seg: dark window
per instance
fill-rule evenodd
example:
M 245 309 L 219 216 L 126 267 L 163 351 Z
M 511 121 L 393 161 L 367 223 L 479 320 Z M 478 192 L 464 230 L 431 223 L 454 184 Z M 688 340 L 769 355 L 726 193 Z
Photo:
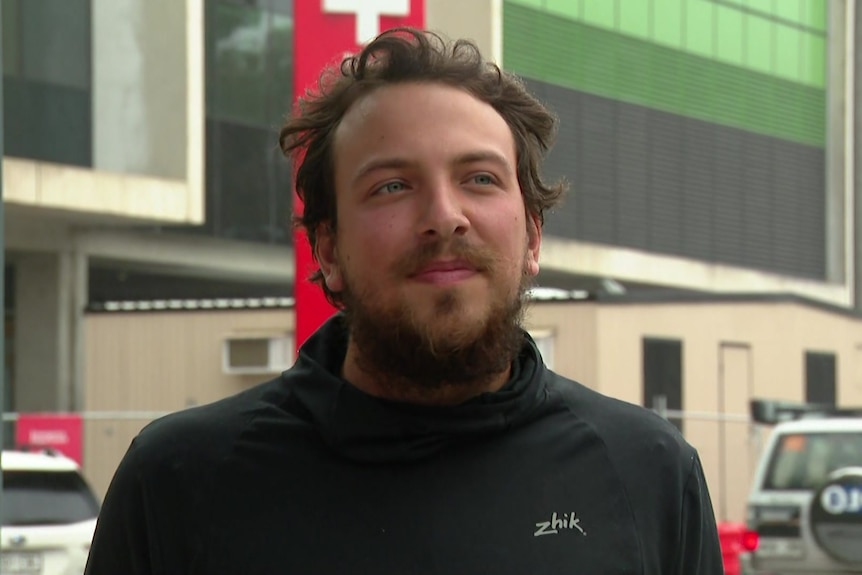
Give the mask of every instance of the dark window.
M 278 125 L 289 110 L 292 101 L 293 51 L 293 16 L 275 12 L 267 7 L 243 6 L 223 3 L 206 2 L 206 100 L 208 117 L 261 128 L 272 128 Z
M 5 124 L 3 138 L 7 155 L 88 167 L 92 163 L 90 0 L 2 0 L 3 79 Z
M 17 21 L 10 24 L 18 28 L 20 76 L 29 80 L 87 90 L 90 86 L 90 0 L 18 0 Z
M 207 185 L 205 230 L 216 236 L 249 241 L 286 244 L 292 242 L 290 221 L 291 213 L 292 191 L 289 165 L 277 145 L 276 131 L 209 119 L 207 123 L 207 148 L 206 165 Z
M 682 342 L 678 340 L 651 338 L 643 338 L 643 405 L 649 408 L 664 408 L 670 410 L 682 410 Z M 682 420 L 678 418 L 669 418 L 672 423 L 682 430 Z
M 812 403 L 818 403 L 832 405 L 836 405 L 836 382 L 835 378 L 836 368 L 836 358 L 834 354 L 828 353 L 806 352 L 805 360 L 806 378 L 806 401 Z
M 292 244 L 291 210 L 293 194 L 289 162 L 282 155 L 278 142 L 278 131 L 292 103 L 293 81 L 293 31 L 292 2 L 288 0 L 222 0 L 205 2 L 206 83 L 206 172 L 205 225 L 178 229 L 238 240 L 278 244 Z
M 9 76 L 5 76 L 3 84 L 4 94 L 4 143 L 6 155 L 78 166 L 92 166 L 92 145 L 91 96 L 88 91 Z
M 73 471 L 61 472 L 39 471 L 3 471 L 3 479 L 2 508 L 0 512 L 3 525 L 59 525 L 79 522 L 95 518 L 98 514 L 99 506 L 92 492 L 79 474 Z

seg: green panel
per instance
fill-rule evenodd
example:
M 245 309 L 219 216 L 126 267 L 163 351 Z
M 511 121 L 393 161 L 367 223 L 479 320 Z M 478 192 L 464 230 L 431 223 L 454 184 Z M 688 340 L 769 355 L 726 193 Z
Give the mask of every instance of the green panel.
M 772 49 L 773 41 L 773 37 L 776 27 L 765 19 L 749 17 L 746 23 L 746 36 L 747 48 L 745 52 L 745 62 L 747 66 L 759 72 L 770 74 L 774 74 L 774 64 L 773 60 L 774 50 Z
M 518 4 L 535 8 L 539 9 L 543 9 L 545 4 L 545 0 L 505 0 L 509 3 Z
M 773 15 L 774 9 L 774 4 L 773 0 L 745 0 L 742 4 L 747 6 L 749 9 L 766 14 Z
M 806 12 L 806 24 L 811 27 L 824 32 L 827 30 L 826 19 L 827 15 L 826 0 L 807 0 L 807 4 L 805 8 Z
M 802 76 L 804 80 L 812 85 L 825 89 L 826 81 L 826 38 L 813 36 L 808 35 L 804 44 L 801 60 Z
M 801 78 L 800 55 L 800 38 L 803 34 L 795 29 L 782 26 L 777 26 L 775 30 L 776 37 L 775 54 L 775 72 L 779 77 L 796 80 Z
M 507 68 L 523 76 L 599 95 L 687 116 L 822 147 L 825 141 L 825 94 L 822 90 L 680 51 L 532 10 L 507 2 L 504 11 L 503 34 L 503 60 Z
M 679 49 L 683 47 L 682 24 L 682 2 L 685 0 L 653 0 L 653 24 L 654 28 L 653 41 L 666 46 Z
M 576 19 L 580 19 L 581 15 L 580 2 L 569 0 L 542 0 L 542 3 L 546 11 L 570 18 Z
M 803 23 L 803 17 L 802 4 L 801 0 L 781 0 L 775 3 L 775 15 L 779 18 L 792 22 L 799 23 Z
M 586 0 L 583 4 L 582 20 L 586 23 L 605 28 L 613 29 L 616 27 L 615 14 L 616 2 L 607 0 Z M 575 3 L 570 0 L 569 3 Z
M 827 0 L 505 0 L 507 4 L 529 6 L 538 11 L 581 22 L 705 57 L 808 84 L 815 87 L 824 87 L 818 67 L 825 62 L 825 55 L 819 64 L 812 64 L 818 53 L 816 46 L 810 54 L 808 45 L 819 46 L 825 24 Z
M 717 46 L 716 55 L 717 59 L 723 62 L 738 65 L 743 65 L 743 13 L 737 9 L 718 5 L 715 10 L 715 14 L 717 21 L 717 29 L 722 32 L 717 35 L 716 42 Z
M 650 32 L 649 27 L 650 19 L 650 3 L 643 0 L 618 0 L 619 6 L 619 32 L 625 34 L 646 40 L 650 39 Z
M 689 1 L 686 7 L 685 41 L 684 45 L 687 50 L 700 56 L 713 57 L 715 48 L 714 35 L 714 10 L 716 5 L 710 2 L 696 1 Z

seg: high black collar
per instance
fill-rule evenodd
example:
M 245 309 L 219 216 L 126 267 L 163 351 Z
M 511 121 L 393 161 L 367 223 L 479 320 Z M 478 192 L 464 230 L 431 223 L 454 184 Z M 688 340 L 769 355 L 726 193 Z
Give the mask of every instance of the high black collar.
M 456 406 L 425 406 L 386 400 L 369 395 L 343 379 L 340 374 L 347 347 L 347 332 L 342 315 L 336 315 L 319 328 L 302 346 L 296 364 L 282 376 L 293 396 L 308 412 L 325 441 L 333 450 L 350 459 L 365 461 L 409 461 L 426 457 L 455 442 L 502 431 L 529 421 L 545 397 L 543 379 L 545 368 L 535 344 L 526 332 L 524 346 L 514 363 L 510 380 L 499 391 L 482 394 Z

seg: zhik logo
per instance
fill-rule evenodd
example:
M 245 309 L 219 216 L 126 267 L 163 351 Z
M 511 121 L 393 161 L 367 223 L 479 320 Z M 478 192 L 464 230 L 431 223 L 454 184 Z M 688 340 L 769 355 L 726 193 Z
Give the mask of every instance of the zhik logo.
M 561 519 L 555 511 L 550 521 L 541 522 L 536 524 L 537 529 L 534 534 L 535 537 L 552 534 L 556 534 L 561 530 L 570 530 L 574 529 L 580 532 L 583 536 L 587 535 L 586 531 L 580 526 L 580 520 L 574 512 L 570 513 L 564 513 Z

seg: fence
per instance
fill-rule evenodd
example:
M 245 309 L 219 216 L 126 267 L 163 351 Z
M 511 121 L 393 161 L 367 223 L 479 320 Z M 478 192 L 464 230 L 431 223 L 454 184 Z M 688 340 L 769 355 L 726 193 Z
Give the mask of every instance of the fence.
M 697 449 L 703 464 L 717 519 L 722 522 L 742 522 L 745 518 L 745 506 L 754 472 L 765 444 L 770 428 L 753 422 L 749 414 L 712 412 L 706 411 L 668 409 L 663 398 L 658 397 L 652 408 L 656 413 L 679 427 L 687 441 Z

